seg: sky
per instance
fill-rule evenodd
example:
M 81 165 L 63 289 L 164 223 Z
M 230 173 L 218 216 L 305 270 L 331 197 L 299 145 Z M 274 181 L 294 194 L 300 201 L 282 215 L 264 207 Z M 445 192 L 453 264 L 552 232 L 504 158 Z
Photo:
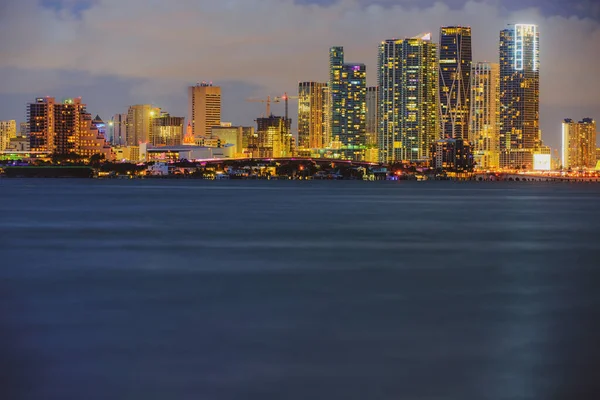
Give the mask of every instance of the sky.
M 438 41 L 440 25 L 465 25 L 473 27 L 473 60 L 498 62 L 498 32 L 509 23 L 537 23 L 540 31 L 541 126 L 545 143 L 557 149 L 560 145 L 560 124 L 563 119 L 600 118 L 600 1 L 531 0 L 176 0 L 0 0 L 0 119 L 25 120 L 27 103 L 42 95 L 60 99 L 81 96 L 89 112 L 106 120 L 116 113 L 125 113 L 130 104 L 153 104 L 176 116 L 187 116 L 187 87 L 201 81 L 211 81 L 222 88 L 223 120 L 239 125 L 254 125 L 254 119 L 264 113 L 264 105 L 245 99 L 297 94 L 298 81 L 327 81 L 328 48 L 337 45 L 344 46 L 347 61 L 366 63 L 368 85 L 376 85 L 377 46 L 382 40 L 415 36 L 420 33 L 432 32 L 434 40 Z M 273 104 L 272 113 L 283 115 L 283 104 Z M 291 115 L 296 125 L 296 102 L 290 99 Z

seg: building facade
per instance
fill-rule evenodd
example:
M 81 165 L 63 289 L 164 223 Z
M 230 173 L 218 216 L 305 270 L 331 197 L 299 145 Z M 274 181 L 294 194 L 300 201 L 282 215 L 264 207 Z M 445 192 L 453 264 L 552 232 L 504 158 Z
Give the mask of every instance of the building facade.
M 115 114 L 109 122 L 109 134 L 111 143 L 116 146 L 127 146 L 127 114 Z
M 228 145 L 232 145 L 234 157 L 239 158 L 246 157 L 248 153 L 243 150 L 248 148 L 248 139 L 253 137 L 254 131 L 254 127 L 232 126 L 220 126 L 218 127 L 212 127 L 211 132 L 211 136 L 219 138 L 219 146 Z
M 290 132 L 291 123 L 291 119 L 287 119 L 287 129 L 285 125 L 286 122 L 284 117 L 271 115 L 267 118 L 257 118 L 257 128 L 256 132 L 257 136 L 257 147 L 258 157 L 289 157 L 292 155 L 291 150 L 291 141 L 286 137 L 286 132 Z
M 298 88 L 298 148 L 303 150 L 308 149 L 319 149 L 325 147 L 325 124 L 326 102 L 324 98 L 326 93 L 325 89 L 327 84 L 318 82 L 300 82 Z
M 471 145 L 477 169 L 493 169 L 499 167 L 500 144 L 499 127 L 500 104 L 499 97 L 499 63 L 477 62 L 472 64 L 471 81 L 471 109 L 470 116 L 471 120 L 468 139 Z
M 126 126 L 126 138 L 128 146 L 137 146 L 142 143 L 149 143 L 152 127 L 152 119 L 160 116 L 160 110 L 161 109 L 148 104 L 143 105 L 134 105 L 129 107 L 127 115 Z
M 54 149 L 54 114 L 55 98 L 49 97 L 37 98 L 34 102 L 27 104 L 27 118 L 29 126 L 30 150 L 35 151 L 52 153 Z
M 461 173 L 473 171 L 474 163 L 470 145 L 466 139 L 454 139 L 448 138 L 436 141 L 432 147 L 431 157 L 432 155 L 431 164 L 432 168 L 449 172 Z
M 533 164 L 533 155 L 541 144 L 539 120 L 539 33 L 537 25 L 525 24 L 514 24 L 500 32 L 499 56 L 500 64 L 500 167 L 532 169 Z
M 379 93 L 378 86 L 371 87 L 367 87 L 366 102 L 366 145 L 370 148 L 377 148 L 378 144 L 379 101 Z
M 341 158 L 352 159 L 363 159 L 366 140 L 366 64 L 345 63 L 343 47 L 331 47 L 330 52 L 330 80 L 328 85 L 329 89 L 330 131 L 332 146 L 340 149 Z
M 440 31 L 439 58 L 439 94 L 440 118 L 442 133 L 445 138 L 458 138 L 467 139 L 470 119 L 471 75 L 472 58 L 471 27 L 451 26 L 449 27 L 441 27 Z
M 9 146 L 10 140 L 16 137 L 16 120 L 7 120 L 5 121 L 0 121 L 0 151 L 6 150 Z
M 191 124 L 193 134 L 196 138 L 210 135 L 211 127 L 216 126 L 220 126 L 221 122 L 221 88 L 210 83 L 199 83 L 195 86 L 188 87 L 188 120 Z
M 167 113 L 162 112 L 160 116 L 152 119 L 152 128 L 149 142 L 154 146 L 177 146 L 182 145 L 184 133 L 184 117 L 174 117 Z
M 565 119 L 562 124 L 562 154 L 561 161 L 563 169 L 575 169 L 594 168 L 596 165 L 596 121 L 590 118 L 585 118 L 577 123 L 571 119 Z
M 379 45 L 378 74 L 379 98 L 379 157 L 381 162 L 418 161 L 428 161 L 432 144 L 439 138 L 438 111 L 438 75 L 437 46 L 431 40 L 430 34 L 399 40 L 386 40 Z

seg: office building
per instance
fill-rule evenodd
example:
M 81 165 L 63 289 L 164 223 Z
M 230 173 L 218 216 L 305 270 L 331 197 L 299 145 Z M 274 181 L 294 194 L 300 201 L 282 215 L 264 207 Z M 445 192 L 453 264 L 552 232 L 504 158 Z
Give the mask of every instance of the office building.
M 436 141 L 432 148 L 431 157 L 431 167 L 435 169 L 450 172 L 460 173 L 473 171 L 474 163 L 470 145 L 466 139 L 457 139 L 445 138 Z
M 351 159 L 363 159 L 366 140 L 366 68 L 364 64 L 350 63 L 344 62 L 344 52 L 343 47 L 331 47 L 330 52 L 330 66 L 329 95 L 330 131 L 332 147 L 340 147 L 342 158 Z
M 286 137 L 286 132 L 290 132 L 291 123 L 291 119 L 287 119 L 287 129 L 285 125 L 285 118 L 280 116 L 274 116 L 272 115 L 267 118 L 257 118 L 257 146 L 258 157 L 287 157 L 291 156 L 291 141 Z
M 326 83 L 312 82 L 300 82 L 298 89 L 298 148 L 303 150 L 306 149 L 319 149 L 325 147 L 325 124 L 326 102 L 324 98 L 325 93 Z
M 5 121 L 0 121 L 0 151 L 5 151 L 9 146 L 10 140 L 16 137 L 16 120 L 7 120 Z
M 191 124 L 192 128 L 192 133 L 196 138 L 210 135 L 211 127 L 216 126 L 220 126 L 221 122 L 221 88 L 210 83 L 202 82 L 194 86 L 188 87 L 188 120 Z
M 160 116 L 160 110 L 161 109 L 148 104 L 143 105 L 134 105 L 129 107 L 127 115 L 126 128 L 126 138 L 128 146 L 137 146 L 143 143 L 149 143 L 150 139 L 153 118 Z
M 219 146 L 229 145 L 233 145 L 233 155 L 237 158 L 247 157 L 247 152 L 244 151 L 244 143 L 245 139 L 247 147 L 248 138 L 252 137 L 254 133 L 254 127 L 232 126 L 227 126 L 211 127 L 211 136 L 218 138 L 219 142 Z
M 127 146 L 127 114 L 115 114 L 109 123 L 109 131 L 110 141 L 113 145 L 118 146 Z
M 500 66 L 500 167 L 532 169 L 533 155 L 541 143 L 539 120 L 539 34 L 537 25 L 525 24 L 514 24 L 500 32 L 499 54 Z
M 163 146 L 178 146 L 182 144 L 184 135 L 183 131 L 184 129 L 184 117 L 174 117 L 167 113 L 162 112 L 161 115 L 152 119 L 152 128 L 149 143 L 156 147 Z
M 563 169 L 577 169 L 594 168 L 596 164 L 596 121 L 590 118 L 585 118 L 577 123 L 571 119 L 565 119 L 562 124 L 562 154 L 561 161 Z
M 418 162 L 428 162 L 433 142 L 440 137 L 438 121 L 438 77 L 437 46 L 431 40 L 431 34 L 424 34 L 412 38 L 387 40 L 381 43 L 379 47 L 378 72 L 379 100 L 379 138 L 378 143 L 380 161 L 386 163 L 403 161 Z
M 499 89 L 499 63 L 477 62 L 472 64 L 471 81 L 471 109 L 470 116 L 471 120 L 468 139 L 471 145 L 477 169 L 493 169 L 499 167 L 500 142 L 499 131 L 499 116 L 500 112 Z
M 366 95 L 366 122 L 365 126 L 366 136 L 366 145 L 370 148 L 376 148 L 378 143 L 379 108 L 378 101 L 379 92 L 377 86 L 372 87 L 368 87 Z

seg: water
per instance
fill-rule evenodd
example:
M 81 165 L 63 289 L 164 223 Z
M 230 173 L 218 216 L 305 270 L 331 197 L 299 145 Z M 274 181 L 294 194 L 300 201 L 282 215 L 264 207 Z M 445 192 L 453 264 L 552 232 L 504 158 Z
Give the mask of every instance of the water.
M 600 329 L 599 185 L 556 183 L 190 181 L 6 180 L 0 180 L 0 351 L 1 399 L 186 399 L 597 399 L 600 392 Z

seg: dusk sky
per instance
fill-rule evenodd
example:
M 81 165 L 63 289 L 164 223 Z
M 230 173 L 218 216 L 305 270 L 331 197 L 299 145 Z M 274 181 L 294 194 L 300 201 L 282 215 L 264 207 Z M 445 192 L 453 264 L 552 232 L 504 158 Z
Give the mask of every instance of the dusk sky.
M 563 118 L 600 117 L 600 5 L 596 1 L 522 0 L 491 1 L 434 0 L 210 0 L 1 0 L 0 8 L 0 119 L 24 120 L 27 102 L 39 96 L 82 97 L 90 113 L 99 115 L 106 120 L 113 114 L 126 111 L 129 104 L 151 103 L 174 115 L 187 117 L 187 86 L 203 80 L 222 86 L 224 120 L 239 125 L 254 125 L 254 118 L 265 112 L 262 104 L 245 102 L 245 98 L 297 94 L 297 81 L 327 81 L 328 48 L 334 45 L 344 46 L 347 60 L 366 63 L 368 83 L 375 86 L 377 46 L 381 40 L 414 36 L 423 32 L 432 32 L 437 43 L 441 25 L 467 25 L 473 28 L 473 60 L 498 61 L 498 32 L 509 23 L 537 23 L 540 30 L 541 74 L 541 124 L 545 143 L 557 149 L 560 144 L 560 124 Z M 295 132 L 296 101 L 290 101 Z M 273 114 L 283 114 L 283 105 L 273 105 Z

